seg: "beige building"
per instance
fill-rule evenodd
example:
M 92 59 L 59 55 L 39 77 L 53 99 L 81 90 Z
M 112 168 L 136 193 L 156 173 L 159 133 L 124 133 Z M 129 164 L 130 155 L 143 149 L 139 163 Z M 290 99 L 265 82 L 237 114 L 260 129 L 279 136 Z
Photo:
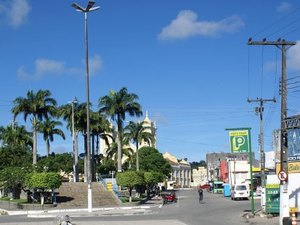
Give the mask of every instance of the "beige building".
M 192 171 L 193 183 L 192 181 L 191 186 L 196 187 L 200 185 L 206 184 L 208 182 L 207 175 L 207 169 L 204 167 L 198 167 L 197 169 L 193 169 Z
M 178 188 L 191 187 L 191 167 L 189 163 L 187 161 L 183 160 L 179 160 L 174 156 L 167 152 L 162 156 L 170 163 L 172 169 L 171 178 L 170 176 L 170 181 L 175 181 L 177 189 Z

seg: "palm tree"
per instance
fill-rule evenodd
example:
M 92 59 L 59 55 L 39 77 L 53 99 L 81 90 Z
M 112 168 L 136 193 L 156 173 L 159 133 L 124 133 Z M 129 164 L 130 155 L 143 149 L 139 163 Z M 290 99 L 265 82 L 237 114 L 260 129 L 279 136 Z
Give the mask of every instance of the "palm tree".
M 135 100 L 138 100 L 138 96 L 133 93 L 128 93 L 127 88 L 123 86 L 119 92 L 114 92 L 116 91 L 111 90 L 108 95 L 103 97 L 99 99 L 99 103 L 100 113 L 103 112 L 108 116 L 114 121 L 116 122 L 117 126 L 117 130 L 118 136 L 117 134 L 118 158 L 118 172 L 122 172 L 122 145 L 121 140 L 122 142 L 123 123 L 126 117 L 126 114 L 129 114 L 131 116 L 141 116 L 142 114 L 141 105 Z
M 86 153 L 87 148 L 86 147 L 86 103 L 81 103 L 79 104 L 74 104 L 74 144 L 74 150 L 73 154 L 74 158 L 74 172 L 75 182 L 79 181 L 78 174 L 78 135 L 81 131 L 84 137 L 84 145 L 85 153 Z M 70 131 L 72 134 L 72 106 L 69 104 L 68 104 L 61 106 L 59 109 L 59 114 L 66 122 L 67 120 L 67 127 Z M 84 165 L 85 177 L 85 181 L 86 179 L 87 172 L 86 163 L 86 155 L 88 154 L 85 154 L 85 167 Z
M 136 170 L 139 171 L 139 156 L 138 152 L 140 144 L 144 141 L 150 146 L 152 147 L 153 142 L 154 144 L 155 139 L 153 131 L 153 127 L 144 125 L 144 122 L 136 122 L 130 121 L 130 122 L 124 129 L 124 136 L 130 140 L 132 140 L 136 147 Z
M 48 118 L 43 122 L 38 122 L 37 126 L 37 130 L 43 134 L 43 137 L 46 142 L 47 157 L 49 156 L 50 152 L 50 141 L 53 142 L 54 140 L 54 135 L 56 135 L 61 136 L 65 141 L 65 136 L 64 132 L 60 129 L 56 128 L 58 126 L 62 126 L 62 124 L 60 121 L 52 120 L 49 118 Z
M 2 144 L 4 145 L 23 146 L 27 146 L 31 148 L 31 150 L 33 145 L 32 138 L 32 134 L 26 130 L 25 126 L 18 126 L 17 123 L 14 123 L 9 125 L 5 128 L 1 126 L 0 129 L 0 140 L 2 140 Z
M 91 151 L 91 162 L 92 180 L 95 181 L 96 179 L 96 163 L 99 163 L 100 157 L 101 159 L 99 148 L 99 138 L 102 138 L 107 143 L 109 143 L 108 139 L 109 139 L 111 130 L 109 121 L 104 117 L 106 116 L 97 112 L 91 112 L 90 117 L 91 115 L 90 122 L 90 126 L 91 138 L 92 138 L 91 142 L 92 146 Z M 99 159 L 98 162 L 94 159 Z M 96 155 L 97 157 L 94 156 Z
M 37 164 L 37 122 L 42 120 L 50 115 L 52 116 L 55 113 L 56 101 L 55 99 L 51 98 L 51 92 L 48 90 L 39 90 L 36 94 L 31 90 L 27 92 L 27 98 L 20 97 L 16 98 L 13 103 L 14 107 L 12 108 L 12 112 L 14 115 L 14 121 L 20 113 L 24 113 L 24 120 L 26 121 L 28 116 L 32 116 L 31 119 L 33 134 L 33 164 Z
M 106 159 L 112 159 L 116 162 L 119 157 L 118 156 L 118 146 L 116 141 L 117 137 L 116 133 L 114 131 L 112 137 L 111 135 L 112 141 L 108 146 L 107 151 L 106 149 L 107 155 Z M 122 143 L 121 141 L 122 147 L 122 159 L 123 155 L 127 157 L 129 162 L 131 161 L 133 153 L 134 153 L 133 149 L 131 148 L 129 143 L 129 139 L 122 137 Z

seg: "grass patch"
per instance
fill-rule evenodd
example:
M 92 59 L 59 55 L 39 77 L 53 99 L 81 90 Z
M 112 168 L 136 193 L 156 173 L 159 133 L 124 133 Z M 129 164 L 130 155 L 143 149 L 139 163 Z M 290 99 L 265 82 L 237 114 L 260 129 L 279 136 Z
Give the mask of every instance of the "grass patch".
M 128 203 L 129 201 L 129 197 L 127 196 L 124 196 L 120 197 L 121 202 L 124 203 Z M 132 197 L 132 202 L 138 202 L 142 200 L 144 198 L 140 198 Z
M 0 198 L 1 201 L 13 202 L 22 204 L 27 203 L 27 199 L 12 199 L 8 197 L 2 197 L 4 198 Z

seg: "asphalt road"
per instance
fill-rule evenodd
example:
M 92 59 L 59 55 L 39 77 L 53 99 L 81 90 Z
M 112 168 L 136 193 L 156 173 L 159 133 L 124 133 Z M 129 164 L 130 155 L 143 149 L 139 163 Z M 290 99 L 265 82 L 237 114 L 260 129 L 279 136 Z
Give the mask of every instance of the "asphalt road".
M 137 224 L 148 225 L 163 225 L 185 225 L 223 225 L 228 224 L 232 225 L 251 224 L 258 224 L 275 225 L 280 223 L 278 217 L 274 218 L 262 218 L 257 216 L 253 218 L 247 219 L 242 216 L 251 212 L 251 200 L 233 201 L 229 198 L 219 194 L 212 194 L 204 191 L 204 198 L 203 203 L 199 203 L 198 194 L 196 190 L 181 190 L 177 192 L 178 199 L 177 203 L 173 203 L 162 206 L 153 202 L 150 209 L 145 209 L 120 211 L 114 210 L 106 214 L 99 214 L 95 213 L 91 214 L 85 213 L 87 214 L 79 213 L 70 215 L 74 224 L 79 225 L 133 225 Z M 0 224 L 15 225 L 19 224 L 22 225 L 51 225 L 55 224 L 55 218 L 29 218 L 25 216 L 0 216 Z M 255 209 L 260 209 L 260 200 L 255 200 Z

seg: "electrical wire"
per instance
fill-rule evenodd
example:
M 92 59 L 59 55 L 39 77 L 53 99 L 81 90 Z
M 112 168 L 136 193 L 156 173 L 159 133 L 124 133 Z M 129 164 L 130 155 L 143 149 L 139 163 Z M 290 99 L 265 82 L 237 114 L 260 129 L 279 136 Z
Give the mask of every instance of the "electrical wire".
M 274 84 L 274 92 L 273 95 L 275 99 L 276 93 L 277 82 L 278 70 L 278 48 L 276 48 L 276 62 L 275 69 Z
M 282 35 L 282 38 L 286 37 L 287 35 L 292 33 L 300 29 L 300 26 Z
M 261 57 L 262 55 L 261 60 L 261 99 L 263 95 L 263 84 L 264 70 L 264 44 L 262 47 Z
M 248 81 L 248 100 L 250 97 L 250 47 L 248 44 L 248 67 L 247 65 L 248 69 L 247 67 Z
M 300 22 L 300 18 L 297 18 L 297 19 L 288 24 L 283 26 L 267 36 L 265 37 L 268 38 L 276 34 L 277 33 L 278 33 L 286 29 L 290 26 L 298 22 L 299 20 Z M 280 36 L 283 37 L 284 37 L 284 35 Z
M 252 37 L 255 37 L 270 29 L 281 22 L 282 21 L 289 17 L 295 13 L 300 9 L 300 5 L 299 7 L 296 7 L 292 12 L 281 17 L 266 27 L 254 34 Z

